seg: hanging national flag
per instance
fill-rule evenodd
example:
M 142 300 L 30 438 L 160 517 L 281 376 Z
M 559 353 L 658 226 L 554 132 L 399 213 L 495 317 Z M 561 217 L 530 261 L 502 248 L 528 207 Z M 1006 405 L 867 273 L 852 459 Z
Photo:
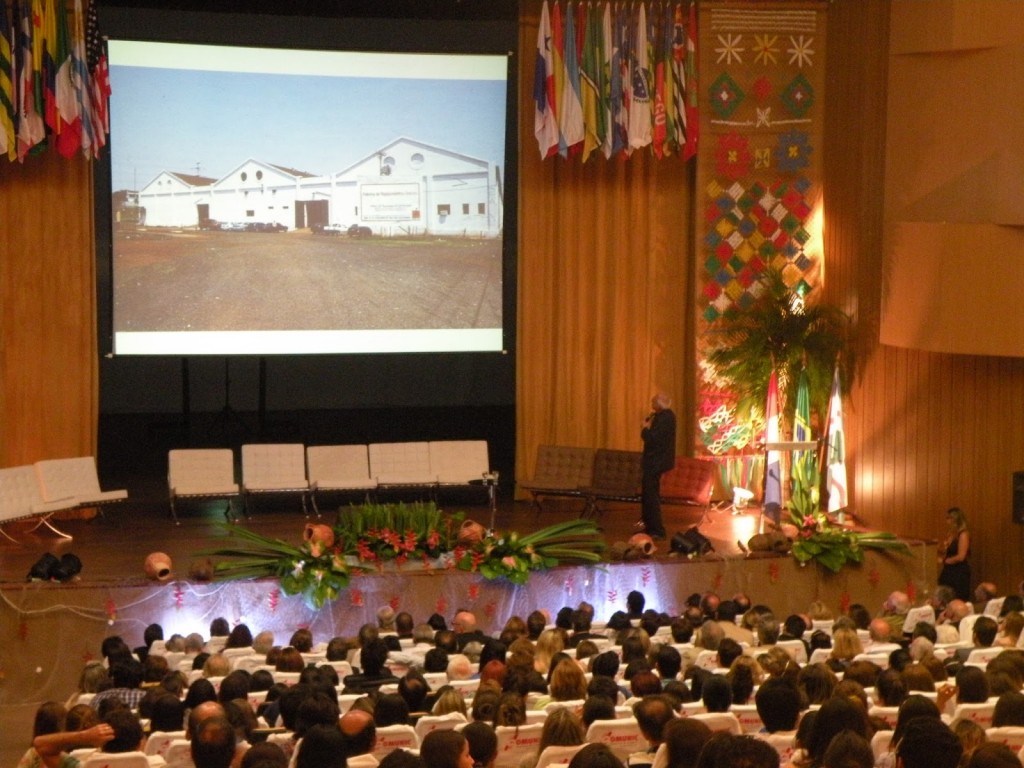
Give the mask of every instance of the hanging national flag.
M 556 154 L 558 150 L 558 128 L 556 112 L 555 87 L 551 50 L 552 42 L 552 34 L 548 3 L 543 2 L 540 26 L 538 31 L 534 91 L 535 113 L 535 123 L 534 130 L 542 159 Z
M 610 107 L 612 114 L 612 122 L 610 126 L 612 137 L 611 155 L 617 155 L 628 150 L 628 114 L 629 92 L 629 49 L 628 16 L 623 5 L 619 4 L 616 9 L 612 31 L 613 35 L 610 80 Z
M 834 513 L 846 508 L 848 503 L 847 475 L 845 461 L 845 439 L 843 422 L 842 399 L 839 371 L 837 367 L 834 376 L 830 398 L 828 440 L 826 461 L 827 471 L 826 488 L 828 495 L 828 512 Z
M 808 442 L 812 440 L 810 417 L 810 403 L 809 382 L 806 370 L 802 370 L 798 381 L 796 403 L 796 409 L 794 415 L 793 440 L 797 442 Z M 791 476 L 794 483 L 800 482 L 800 477 L 807 474 L 802 468 L 804 464 L 809 462 L 813 465 L 817 460 L 816 451 L 795 451 L 792 456 L 791 469 Z
M 34 149 L 45 140 L 45 127 L 42 114 L 42 99 L 41 76 L 34 67 L 34 55 L 35 45 L 33 41 L 34 30 L 32 18 L 33 8 L 28 0 L 23 0 L 18 7 L 19 11 L 16 60 L 18 64 L 17 81 L 18 110 L 17 141 L 17 157 L 20 162 Z
M 580 72 L 582 105 L 585 133 L 581 159 L 584 163 L 593 151 L 602 146 L 605 134 L 604 113 L 601 96 L 603 89 L 603 44 L 600 13 L 599 9 L 589 6 L 585 8 L 585 23 Z
M 764 493 L 764 513 L 778 526 L 781 520 L 782 491 L 781 478 L 781 452 L 767 447 L 780 442 L 778 377 L 774 370 L 770 377 L 766 407 L 766 431 L 765 435 L 766 449 L 766 473 Z
M 652 54 L 653 76 L 652 123 L 652 148 L 656 156 L 660 159 L 666 155 L 666 148 L 671 154 L 671 148 L 667 146 L 666 103 L 667 88 L 671 84 L 666 78 L 666 62 L 664 54 L 664 19 L 656 7 L 652 6 L 652 15 L 650 23 L 650 46 Z
M 109 133 L 109 99 L 111 92 L 106 44 L 99 34 L 98 20 L 95 0 L 87 0 L 86 21 L 86 51 L 89 75 L 90 101 L 91 108 L 89 118 L 92 124 L 92 156 L 98 158 L 100 150 L 106 143 L 106 138 Z
M 584 134 L 584 124 L 582 106 L 580 95 L 581 91 L 575 14 L 572 5 L 566 5 L 565 19 L 564 48 L 563 62 L 566 72 L 565 86 L 559 108 L 560 129 L 564 137 L 567 150 L 570 155 L 579 154 L 583 148 Z
M 686 139 L 683 156 L 687 161 L 697 153 L 699 126 L 699 97 L 697 85 L 697 19 L 696 2 L 691 0 L 689 10 L 687 29 L 686 84 Z
M 613 30 L 611 3 L 605 3 L 602 19 L 602 57 L 601 61 L 602 73 L 601 107 L 605 129 L 602 145 L 602 152 L 607 160 L 613 153 L 614 120 L 613 101 L 613 79 L 618 80 L 618 62 Z M 618 87 L 621 88 L 621 80 Z
M 651 93 L 652 81 L 650 67 L 648 40 L 648 28 L 645 5 L 641 3 L 638 8 L 634 40 L 633 58 L 634 62 L 631 75 L 631 95 L 628 126 L 629 145 L 633 150 L 650 145 L 652 139 L 651 117 L 652 111 Z
M 16 99 L 14 85 L 15 81 L 13 63 L 14 44 L 13 39 L 13 29 L 8 19 L 6 2 L 0 8 L 0 155 L 6 154 L 10 161 L 17 158 L 15 123 L 16 108 L 15 110 Z
M 80 150 L 88 158 L 92 144 L 91 122 L 87 117 L 91 110 L 90 92 L 88 88 L 89 80 L 85 48 L 85 23 L 82 5 L 82 0 L 74 0 L 69 38 L 70 51 L 67 74 L 59 73 L 58 88 L 58 106 L 62 120 L 62 126 L 56 142 L 59 153 L 65 157 L 70 157 Z
M 687 131 L 686 126 L 686 86 L 686 36 L 683 9 L 681 4 L 677 3 L 674 7 L 673 12 L 671 63 L 672 87 L 672 98 L 669 105 L 670 113 L 670 121 L 673 126 L 677 151 L 681 152 L 686 142 Z

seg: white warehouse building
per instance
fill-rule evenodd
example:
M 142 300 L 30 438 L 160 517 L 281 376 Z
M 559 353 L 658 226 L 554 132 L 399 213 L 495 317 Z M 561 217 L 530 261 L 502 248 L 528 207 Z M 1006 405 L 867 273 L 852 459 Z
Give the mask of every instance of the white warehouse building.
M 353 225 L 370 229 L 374 234 L 388 236 L 443 234 L 495 237 L 501 234 L 503 213 L 501 168 L 493 163 L 407 138 L 398 138 L 364 159 L 335 174 L 321 176 L 249 158 L 219 180 L 164 171 L 138 192 L 138 204 L 142 210 L 140 222 L 152 227 L 200 227 L 215 222 L 225 229 L 272 225 L 287 230 L 330 226 L 345 229 Z

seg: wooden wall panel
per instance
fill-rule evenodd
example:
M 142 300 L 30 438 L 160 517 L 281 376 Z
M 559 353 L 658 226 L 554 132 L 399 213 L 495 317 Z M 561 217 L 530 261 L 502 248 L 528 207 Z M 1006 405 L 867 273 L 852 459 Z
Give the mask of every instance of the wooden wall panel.
M 96 454 L 98 404 L 91 165 L 82 159 L 65 160 L 50 151 L 19 164 L 0 159 L 0 376 L 0 466 L 12 466 L 42 459 Z

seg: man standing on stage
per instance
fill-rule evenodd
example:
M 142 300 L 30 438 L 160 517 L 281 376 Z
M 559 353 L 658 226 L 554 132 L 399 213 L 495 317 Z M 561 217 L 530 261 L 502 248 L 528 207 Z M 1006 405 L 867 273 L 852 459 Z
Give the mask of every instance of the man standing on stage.
M 641 436 L 643 443 L 642 472 L 641 521 L 646 532 L 654 539 L 665 539 L 665 532 L 661 513 L 660 496 L 660 478 L 663 473 L 673 468 L 675 461 L 676 417 L 670 407 L 670 399 L 663 393 L 659 393 L 652 398 L 652 412 L 645 421 Z

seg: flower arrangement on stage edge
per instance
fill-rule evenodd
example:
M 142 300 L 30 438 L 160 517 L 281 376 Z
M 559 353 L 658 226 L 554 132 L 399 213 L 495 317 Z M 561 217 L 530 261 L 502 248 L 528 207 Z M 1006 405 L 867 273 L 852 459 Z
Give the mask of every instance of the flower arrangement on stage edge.
M 855 532 L 831 523 L 827 514 L 820 509 L 819 496 L 820 476 L 815 455 L 802 456 L 794 462 L 792 494 L 786 505 L 789 510 L 791 522 L 798 528 L 791 547 L 792 555 L 803 565 L 810 561 L 816 562 L 834 573 L 838 573 L 846 564 L 862 564 L 865 550 L 878 550 L 910 555 L 909 547 L 892 533 L 884 532 Z
M 225 559 L 215 564 L 214 575 L 217 580 L 276 578 L 285 594 L 301 594 L 316 608 L 333 599 L 349 584 L 352 575 L 406 566 L 411 561 L 427 572 L 456 569 L 477 572 L 489 580 L 503 578 L 515 584 L 525 584 L 531 571 L 542 570 L 565 563 L 600 562 L 604 541 L 593 520 L 570 520 L 526 535 L 489 531 L 478 523 L 464 519 L 463 513 L 445 514 L 433 502 L 409 504 L 366 504 L 341 511 L 334 526 L 310 523 L 304 529 L 302 545 L 264 536 L 235 524 L 221 524 L 232 543 L 204 554 Z

